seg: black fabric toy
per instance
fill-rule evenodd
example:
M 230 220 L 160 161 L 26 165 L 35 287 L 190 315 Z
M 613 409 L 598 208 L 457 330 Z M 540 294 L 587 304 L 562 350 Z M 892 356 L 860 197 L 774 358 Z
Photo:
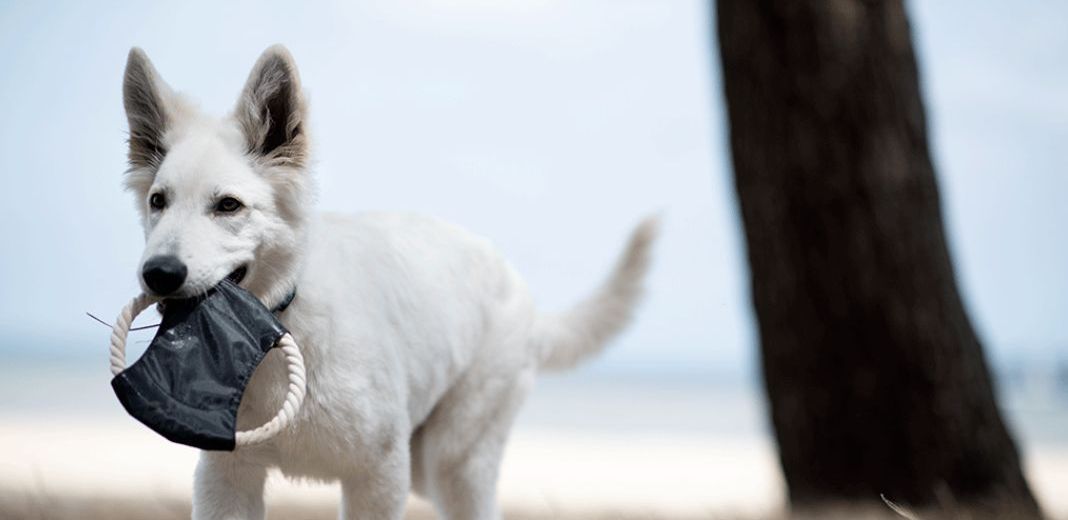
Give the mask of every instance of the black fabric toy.
M 133 417 L 171 441 L 207 450 L 234 450 L 239 443 L 236 428 L 238 407 L 249 379 L 268 351 L 286 336 L 293 348 L 286 350 L 290 366 L 290 394 L 286 401 L 294 401 L 298 409 L 304 393 L 303 363 L 298 358 L 299 373 L 294 374 L 293 352 L 300 356 L 285 328 L 273 313 L 254 296 L 231 282 L 225 280 L 204 295 L 182 300 L 167 299 L 163 307 L 163 319 L 155 336 L 141 358 L 127 368 L 116 371 L 116 338 L 120 339 L 118 350 L 123 364 L 125 339 L 133 315 L 151 303 L 142 295 L 127 308 L 131 318 L 124 324 L 125 313 L 121 316 L 112 339 L 112 371 L 116 374 L 111 384 L 120 402 Z M 284 408 L 275 419 L 272 432 L 263 432 L 249 443 L 263 440 L 276 432 L 295 414 L 295 410 L 287 415 Z

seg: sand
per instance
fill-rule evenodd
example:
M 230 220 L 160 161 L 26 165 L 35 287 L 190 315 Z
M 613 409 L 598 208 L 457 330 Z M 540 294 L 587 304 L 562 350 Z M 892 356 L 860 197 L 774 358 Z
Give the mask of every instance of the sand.
M 513 435 L 501 473 L 500 500 L 510 518 L 754 518 L 776 515 L 783 503 L 783 487 L 771 441 L 760 436 L 713 436 L 678 433 L 625 432 L 611 433 L 519 428 Z M 56 417 L 5 417 L 0 426 L 0 445 L 5 447 L 0 463 L 0 492 L 5 493 L 9 516 L 51 518 L 95 517 L 89 511 L 124 512 L 131 517 L 186 518 L 196 450 L 166 442 L 132 420 L 64 421 Z M 268 503 L 276 518 L 329 518 L 334 515 L 338 493 L 336 485 L 295 483 L 273 474 L 268 487 Z M 1026 451 L 1027 473 L 1048 514 L 1068 519 L 1068 447 L 1048 446 Z M 428 518 L 429 507 L 419 499 L 412 499 L 411 518 Z M 80 512 L 66 517 L 64 512 Z

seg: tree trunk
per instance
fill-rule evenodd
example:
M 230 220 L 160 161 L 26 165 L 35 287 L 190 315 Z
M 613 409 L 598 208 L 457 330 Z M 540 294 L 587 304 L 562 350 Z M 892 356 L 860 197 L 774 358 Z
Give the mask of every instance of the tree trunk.
M 906 13 L 901 0 L 717 0 L 717 22 L 736 186 L 747 240 L 753 302 L 758 320 L 765 384 L 790 500 L 795 507 L 820 506 L 843 501 L 879 501 L 879 495 L 914 506 L 959 506 L 1037 518 L 1039 511 L 1021 471 L 1016 449 L 1000 417 L 982 349 L 958 293 L 944 234 L 938 190 L 928 149 L 925 118 Z

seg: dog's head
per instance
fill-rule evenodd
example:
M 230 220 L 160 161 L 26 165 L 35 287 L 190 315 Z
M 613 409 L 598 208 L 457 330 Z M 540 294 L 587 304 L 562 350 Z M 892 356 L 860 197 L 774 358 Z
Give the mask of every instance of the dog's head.
M 129 167 L 125 183 L 135 195 L 147 242 L 138 272 L 143 290 L 161 297 L 188 297 L 203 293 L 228 276 L 271 304 L 281 300 L 293 287 L 310 188 L 305 104 L 295 63 L 286 49 L 278 45 L 265 51 L 253 69 L 233 113 L 221 119 L 207 116 L 168 87 L 141 49 L 130 50 L 123 85 L 124 102 L 129 125 Z

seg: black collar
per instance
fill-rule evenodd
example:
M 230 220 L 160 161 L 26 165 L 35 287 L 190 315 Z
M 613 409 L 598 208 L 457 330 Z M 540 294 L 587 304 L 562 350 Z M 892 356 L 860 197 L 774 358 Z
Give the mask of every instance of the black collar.
M 294 287 L 282 301 L 271 310 L 273 314 L 281 314 L 288 308 L 295 298 L 296 294 L 296 288 Z

